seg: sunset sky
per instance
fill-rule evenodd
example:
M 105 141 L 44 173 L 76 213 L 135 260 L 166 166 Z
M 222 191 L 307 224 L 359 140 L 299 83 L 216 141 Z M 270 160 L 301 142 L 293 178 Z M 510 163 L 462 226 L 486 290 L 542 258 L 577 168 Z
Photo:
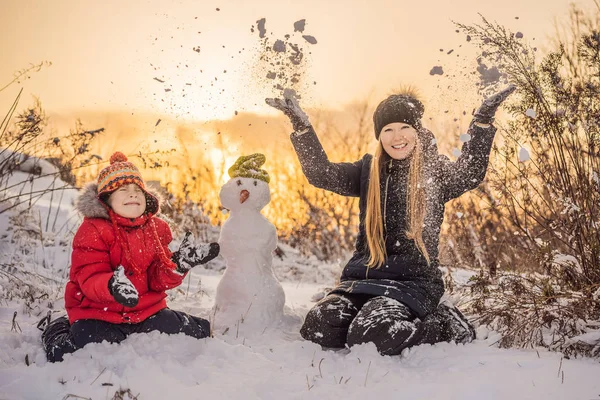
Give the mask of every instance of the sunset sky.
M 451 22 L 472 23 L 479 21 L 478 13 L 524 34 L 524 40 L 533 40 L 543 49 L 546 38 L 554 33 L 554 20 L 568 14 L 567 0 L 507 0 L 497 1 L 463 0 L 446 1 L 368 0 L 300 0 L 210 1 L 116 0 L 94 1 L 72 0 L 1 0 L 0 22 L 4 33 L 1 45 L 0 87 L 11 80 L 16 71 L 45 60 L 52 63 L 26 81 L 0 93 L 0 106 L 4 108 L 24 86 L 23 104 L 30 102 L 32 95 L 39 96 L 47 110 L 58 112 L 109 110 L 153 113 L 188 120 L 227 119 L 239 112 L 270 113 L 263 99 L 278 94 L 264 77 L 266 71 L 258 64 L 262 47 L 255 21 L 265 17 L 267 34 L 271 41 L 294 33 L 293 22 L 306 19 L 305 34 L 317 38 L 317 44 L 311 45 L 296 34 L 307 53 L 303 71 L 303 104 L 312 107 L 336 107 L 370 96 L 379 99 L 401 83 L 413 84 L 421 89 L 427 101 L 443 103 L 449 92 L 467 100 L 475 89 L 449 77 L 453 69 L 464 74 L 475 69 L 474 50 Z M 435 65 L 444 66 L 445 76 L 430 76 L 429 71 Z

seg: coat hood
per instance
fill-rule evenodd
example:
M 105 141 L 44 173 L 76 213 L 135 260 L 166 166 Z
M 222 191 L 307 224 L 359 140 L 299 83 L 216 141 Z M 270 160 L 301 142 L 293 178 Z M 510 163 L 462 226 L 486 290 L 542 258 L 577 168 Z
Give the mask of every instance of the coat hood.
M 90 182 L 84 186 L 75 202 L 75 207 L 84 217 L 91 218 L 97 218 L 110 219 L 108 211 L 108 206 L 98 198 L 98 185 L 94 182 Z M 146 212 L 156 215 L 160 212 L 160 205 L 163 201 L 162 196 L 157 192 L 146 186 L 145 192 L 147 208 L 146 206 Z

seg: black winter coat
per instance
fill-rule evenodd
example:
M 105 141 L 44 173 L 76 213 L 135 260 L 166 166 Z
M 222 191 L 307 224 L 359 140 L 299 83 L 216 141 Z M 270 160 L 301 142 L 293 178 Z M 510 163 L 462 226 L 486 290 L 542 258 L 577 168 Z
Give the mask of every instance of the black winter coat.
M 479 185 L 485 177 L 496 127 L 482 127 L 472 123 L 467 132 L 472 138 L 463 144 L 461 156 L 454 162 L 438 153 L 433 135 L 428 130 L 421 130 L 419 134 L 424 146 L 424 176 L 427 202 L 423 239 L 431 261 L 429 265 L 418 249 L 414 241 L 407 238 L 406 197 L 409 160 L 394 160 L 389 158 L 380 178 L 382 210 L 384 217 L 387 259 L 380 268 L 368 268 L 369 251 L 366 239 L 365 223 L 366 203 L 372 155 L 368 154 L 354 163 L 331 163 L 311 126 L 305 133 L 293 132 L 291 139 L 306 177 L 312 185 L 341 195 L 359 197 L 359 228 L 355 252 L 344 268 L 339 284 L 332 293 L 349 293 L 388 296 L 404 303 L 420 318 L 432 312 L 437 306 L 444 291 L 444 286 L 438 260 L 438 247 L 440 231 L 446 202 Z

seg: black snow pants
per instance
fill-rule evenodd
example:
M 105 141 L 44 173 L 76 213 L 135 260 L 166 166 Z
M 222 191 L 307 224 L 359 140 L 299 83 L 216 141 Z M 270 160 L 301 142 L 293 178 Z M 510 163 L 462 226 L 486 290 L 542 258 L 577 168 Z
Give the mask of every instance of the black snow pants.
M 398 355 L 403 349 L 420 344 L 430 344 L 446 341 L 454 341 L 458 343 L 467 343 L 475 338 L 474 328 L 457 308 L 440 303 L 436 310 L 421 320 L 416 317 L 407 306 L 397 300 L 382 296 L 375 297 L 359 294 L 332 294 L 327 296 L 314 306 L 308 313 L 300 332 L 303 338 L 327 348 L 339 348 L 372 341 L 382 355 Z
M 70 325 L 66 317 L 59 318 L 49 323 L 42 334 L 42 343 L 49 362 L 61 362 L 65 354 L 72 353 L 90 343 L 99 343 L 105 340 L 112 343 L 119 343 L 133 333 L 146 333 L 154 331 L 169 334 L 175 334 L 180 333 L 200 339 L 210 335 L 210 322 L 202 318 L 189 315 L 185 313 L 166 308 L 137 324 L 115 324 L 99 320 L 79 320 Z

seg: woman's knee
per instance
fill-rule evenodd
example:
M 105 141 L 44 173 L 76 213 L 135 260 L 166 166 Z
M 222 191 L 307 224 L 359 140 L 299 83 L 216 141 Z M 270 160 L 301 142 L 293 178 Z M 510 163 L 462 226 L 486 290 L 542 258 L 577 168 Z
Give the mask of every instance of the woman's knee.
M 385 297 L 376 297 L 364 305 L 350 326 L 348 334 L 348 345 L 351 346 L 362 343 L 373 342 L 376 346 L 379 352 L 386 355 L 399 354 L 402 350 L 410 345 L 411 341 L 417 330 L 414 315 L 408 307 L 396 300 Z
M 348 327 L 351 322 L 357 314 L 358 310 L 349 298 L 338 295 L 329 295 L 317 303 L 308 313 L 305 322 L 314 322 L 320 325 L 325 325 L 335 327 Z
M 302 326 L 300 331 L 301 335 L 304 339 L 312 341 L 326 347 L 345 347 L 346 339 L 348 328 L 350 324 L 358 312 L 358 310 L 348 298 L 337 295 L 329 295 L 314 306 L 308 313 Z

